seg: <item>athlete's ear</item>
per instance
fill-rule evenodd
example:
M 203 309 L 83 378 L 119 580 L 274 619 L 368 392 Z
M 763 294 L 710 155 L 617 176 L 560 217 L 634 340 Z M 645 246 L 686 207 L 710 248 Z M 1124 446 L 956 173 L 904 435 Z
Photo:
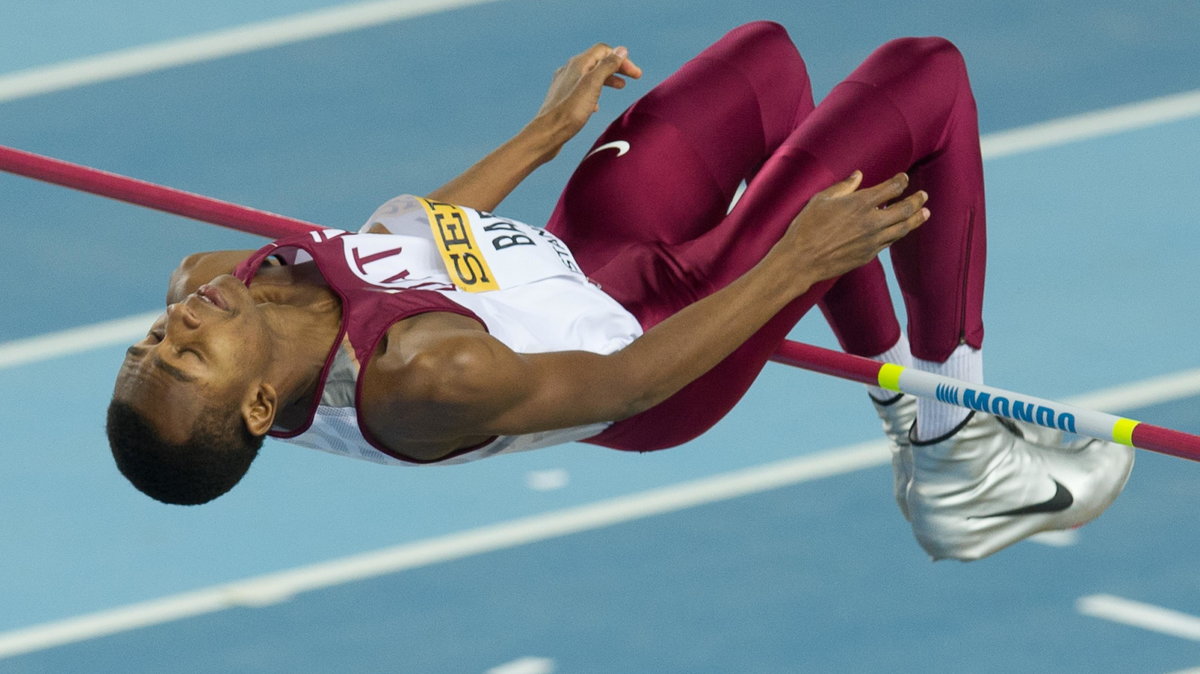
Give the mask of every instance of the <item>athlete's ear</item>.
M 242 406 L 242 416 L 250 433 L 256 436 L 265 436 L 272 426 L 277 412 L 277 391 L 268 383 L 262 382 L 249 392 Z

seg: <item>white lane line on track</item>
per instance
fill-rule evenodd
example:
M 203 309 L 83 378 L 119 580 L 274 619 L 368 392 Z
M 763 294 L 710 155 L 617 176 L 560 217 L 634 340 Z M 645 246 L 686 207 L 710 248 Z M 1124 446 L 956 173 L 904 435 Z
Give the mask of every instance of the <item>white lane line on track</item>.
M 554 660 L 547 658 L 528 656 L 488 669 L 484 674 L 554 674 L 557 666 Z
M 0 103 L 116 79 L 124 78 L 352 31 L 433 13 L 493 2 L 497 0 L 382 0 L 328 8 L 167 41 L 119 50 L 45 66 L 34 67 L 0 76 Z
M 1079 612 L 1085 615 L 1195 641 L 1200 641 L 1200 617 L 1154 605 L 1105 594 L 1084 596 L 1076 601 L 1076 607 Z
M 558 511 L 533 516 L 366 553 L 68 619 L 0 633 L 0 659 L 162 623 L 210 613 L 237 606 L 264 606 L 286 600 L 297 594 L 466 557 L 509 548 L 720 501 L 884 464 L 891 459 L 886 442 L 871 442 L 782 461 Z
M 1083 408 L 1101 410 L 1122 410 L 1129 411 L 1165 402 L 1194 396 L 1200 393 L 1200 368 L 1196 368 L 1154 377 L 1108 389 L 1099 390 L 1075 398 L 1073 404 Z
M 1147 100 L 1062 118 L 1015 129 L 986 135 L 981 138 L 981 148 L 985 159 L 993 159 L 1163 124 L 1200 116 L 1200 90 L 1196 90 Z
M 1069 547 L 1078 544 L 1080 538 L 1080 534 L 1078 530 L 1073 529 L 1069 530 L 1059 530 L 1045 531 L 1035 534 L 1027 539 L 1028 541 L 1051 547 Z
M 144 336 L 161 311 L 150 312 L 22 339 L 0 343 L 0 370 L 51 359 L 68 356 L 106 347 L 132 343 Z

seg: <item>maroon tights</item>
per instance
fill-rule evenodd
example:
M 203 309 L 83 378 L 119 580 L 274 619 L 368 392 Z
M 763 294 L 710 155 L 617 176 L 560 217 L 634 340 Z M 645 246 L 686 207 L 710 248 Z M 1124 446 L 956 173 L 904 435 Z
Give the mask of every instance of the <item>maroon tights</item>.
M 585 272 L 649 328 L 693 302 L 725 286 L 759 262 L 814 193 L 860 169 L 868 187 L 903 171 L 910 175 L 910 190 L 927 190 L 932 217 L 926 224 L 891 247 L 892 262 L 904 299 L 912 355 L 925 360 L 944 361 L 961 342 L 979 349 L 984 335 L 981 314 L 986 247 L 983 180 L 975 106 L 962 57 L 953 45 L 941 38 L 904 38 L 883 44 L 815 107 L 804 62 L 782 26 L 759 21 L 731 31 L 630 107 L 608 127 L 593 147 L 614 141 L 627 141 L 629 150 L 605 149 L 582 160 L 566 187 L 547 227 L 568 243 Z M 878 259 L 837 279 L 821 283 L 790 304 L 724 361 L 657 407 L 615 424 L 589 442 L 619 449 L 646 451 L 677 445 L 704 433 L 735 405 L 796 322 L 814 305 L 820 306 L 845 351 L 874 356 L 894 346 L 901 332 Z M 746 192 L 730 214 L 727 206 L 743 180 L 749 181 Z

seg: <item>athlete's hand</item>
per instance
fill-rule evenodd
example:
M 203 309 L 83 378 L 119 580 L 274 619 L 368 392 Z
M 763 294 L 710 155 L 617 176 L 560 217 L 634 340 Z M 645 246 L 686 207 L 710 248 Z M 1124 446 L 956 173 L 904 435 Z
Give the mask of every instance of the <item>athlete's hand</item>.
M 599 110 L 599 100 L 604 86 L 622 90 L 626 84 L 624 77 L 641 78 L 642 69 L 629 59 L 627 49 L 623 47 L 614 47 L 599 43 L 572 58 L 555 72 L 545 100 L 532 124 L 538 125 L 550 134 L 552 141 L 549 159 L 556 155 L 563 145 L 581 130 L 593 113 Z
M 862 173 L 855 171 L 851 176 L 816 194 L 796 217 L 776 247 L 780 253 L 790 256 L 798 271 L 802 270 L 806 284 L 839 276 L 872 260 L 883 250 L 925 222 L 930 216 L 930 209 L 924 208 L 928 195 L 921 190 L 897 201 L 908 186 L 908 176 L 903 173 L 873 187 L 861 189 Z

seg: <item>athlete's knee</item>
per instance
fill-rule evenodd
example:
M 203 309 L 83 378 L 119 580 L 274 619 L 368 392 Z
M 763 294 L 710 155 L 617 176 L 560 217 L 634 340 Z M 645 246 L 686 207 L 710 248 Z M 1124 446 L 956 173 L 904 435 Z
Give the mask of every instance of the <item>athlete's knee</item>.
M 797 115 L 812 108 L 811 86 L 805 62 L 785 28 L 776 22 L 758 21 L 740 26 L 732 30 L 701 56 L 717 61 L 738 74 L 751 87 L 760 108 L 769 144 L 776 144 L 792 130 Z
M 733 39 L 755 42 L 766 40 L 777 40 L 782 39 L 791 42 L 786 30 L 781 24 L 770 21 L 754 21 L 739 26 L 729 31 L 726 36 Z
M 973 99 L 964 59 L 958 48 L 948 40 L 937 37 L 909 37 L 890 41 L 879 47 L 849 79 L 870 84 L 911 116 L 930 122 L 932 130 L 938 133 L 944 123 L 957 114 L 974 114 Z
M 949 40 L 939 37 L 906 37 L 890 41 L 881 46 L 877 51 L 880 56 L 898 63 L 905 64 L 907 70 L 914 72 L 925 72 L 935 81 L 948 82 L 960 79 L 965 80 L 967 72 L 964 58 L 958 48 Z
M 744 57 L 748 55 L 760 57 L 769 62 L 779 59 L 795 59 L 798 55 L 798 51 L 786 29 L 778 23 L 767 21 L 757 21 L 738 26 L 727 33 L 718 44 L 724 44 L 733 52 Z

